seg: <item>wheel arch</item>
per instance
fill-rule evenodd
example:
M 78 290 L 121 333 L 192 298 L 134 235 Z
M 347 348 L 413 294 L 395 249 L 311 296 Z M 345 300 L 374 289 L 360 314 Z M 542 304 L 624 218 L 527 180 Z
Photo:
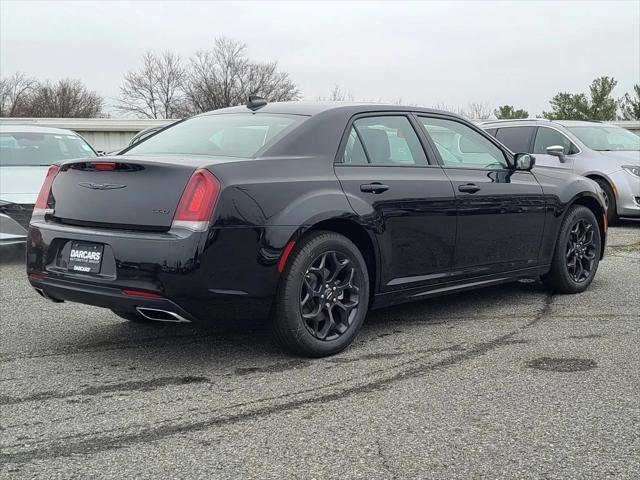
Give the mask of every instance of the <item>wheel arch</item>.
M 309 233 L 323 230 L 336 232 L 344 236 L 354 243 L 362 254 L 367 265 L 371 288 L 371 300 L 377 291 L 379 272 L 379 252 L 374 238 L 369 234 L 365 228 L 353 220 L 342 218 L 331 218 L 319 221 L 311 225 L 303 231 L 299 240 L 303 240 L 304 236 Z
M 588 173 L 584 175 L 585 177 L 595 181 L 600 180 L 601 180 L 607 183 L 614 193 L 617 199 L 618 194 L 617 189 L 615 185 L 605 174 L 599 173 Z
M 606 235 L 608 227 L 606 216 L 606 212 L 602 207 L 599 201 L 594 197 L 588 194 L 584 194 L 573 199 L 573 200 L 568 206 L 564 213 L 563 218 L 567 213 L 570 207 L 574 205 L 580 205 L 585 207 L 592 211 L 597 220 L 600 232 L 601 242 L 601 259 L 604 255 L 604 251 L 606 244 Z

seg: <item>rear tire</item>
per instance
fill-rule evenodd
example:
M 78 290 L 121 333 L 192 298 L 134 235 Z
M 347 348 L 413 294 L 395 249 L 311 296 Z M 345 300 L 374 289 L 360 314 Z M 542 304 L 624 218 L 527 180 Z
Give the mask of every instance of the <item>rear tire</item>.
M 118 316 L 131 322 L 136 323 L 148 324 L 155 323 L 163 323 L 161 322 L 156 322 L 145 317 L 136 311 L 122 310 L 115 309 L 111 309 L 112 312 Z
M 604 191 L 607 198 L 607 220 L 609 225 L 614 225 L 618 222 L 616 197 L 610 185 L 606 180 L 599 178 L 595 180 L 600 186 L 603 191 Z
M 592 281 L 596 273 L 601 255 L 601 237 L 598 223 L 593 212 L 586 207 L 579 205 L 570 207 L 562 223 L 556 243 L 554 255 L 550 271 L 541 277 L 544 284 L 557 293 L 575 294 L 586 290 Z
M 280 281 L 272 315 L 272 329 L 274 337 L 281 346 L 292 353 L 312 357 L 321 357 L 336 354 L 352 343 L 361 327 L 368 310 L 370 290 L 367 265 L 359 249 L 346 237 L 331 231 L 319 231 L 310 234 L 298 242 L 287 262 Z

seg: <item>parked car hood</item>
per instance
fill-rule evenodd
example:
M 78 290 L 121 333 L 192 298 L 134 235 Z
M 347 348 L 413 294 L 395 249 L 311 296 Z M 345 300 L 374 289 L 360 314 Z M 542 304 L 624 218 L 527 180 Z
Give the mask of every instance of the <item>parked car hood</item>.
M 609 161 L 619 166 L 632 164 L 640 166 L 640 151 L 599 151 L 599 153 Z
M 4 166 L 0 168 L 0 200 L 14 203 L 25 204 L 34 204 L 47 172 L 49 166 Z

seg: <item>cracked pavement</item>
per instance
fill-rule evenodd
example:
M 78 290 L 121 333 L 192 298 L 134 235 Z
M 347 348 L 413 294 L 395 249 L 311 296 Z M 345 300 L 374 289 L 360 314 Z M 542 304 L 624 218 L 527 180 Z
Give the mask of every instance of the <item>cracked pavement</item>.
M 371 312 L 355 345 L 336 356 L 316 361 L 288 356 L 271 343 L 264 324 L 222 322 L 207 330 L 176 324 L 135 325 L 104 310 L 77 304 L 53 304 L 37 296 L 28 286 L 21 263 L 7 258 L 0 265 L 0 478 L 297 478 L 304 479 L 501 478 L 639 478 L 640 465 L 640 222 L 628 222 L 610 230 L 608 252 L 590 289 L 578 296 L 550 295 L 538 281 L 524 281 Z

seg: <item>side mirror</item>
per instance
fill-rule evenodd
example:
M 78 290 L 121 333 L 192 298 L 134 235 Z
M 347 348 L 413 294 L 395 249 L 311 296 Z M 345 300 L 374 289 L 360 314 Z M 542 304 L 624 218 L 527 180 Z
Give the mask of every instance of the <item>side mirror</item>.
M 535 163 L 535 157 L 528 153 L 517 153 L 514 158 L 515 170 L 526 171 L 530 171 L 534 167 Z
M 545 151 L 549 155 L 558 157 L 558 158 L 560 162 L 565 163 L 566 159 L 565 161 L 564 147 L 559 145 L 554 145 L 547 147 Z

